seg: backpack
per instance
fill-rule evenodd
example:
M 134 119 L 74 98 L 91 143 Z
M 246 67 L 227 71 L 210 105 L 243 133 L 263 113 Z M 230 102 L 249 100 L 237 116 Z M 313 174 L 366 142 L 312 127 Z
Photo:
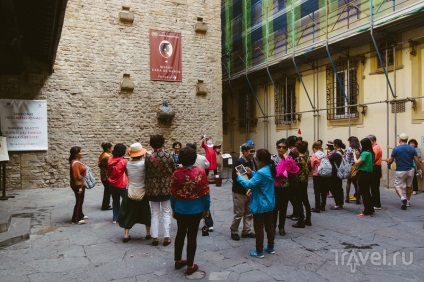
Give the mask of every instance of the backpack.
M 318 175 L 322 177 L 331 177 L 332 173 L 332 166 L 329 160 L 328 160 L 325 156 L 320 159 L 321 161 L 320 165 L 318 166 L 317 171 Z
M 96 184 L 96 181 L 90 167 L 82 162 L 76 161 L 72 163 L 72 167 L 74 166 L 75 162 L 79 162 L 81 164 L 85 166 L 86 170 L 86 175 L 83 177 L 84 181 L 84 188 L 88 189 L 92 189 Z
M 350 177 L 351 169 L 352 166 L 349 163 L 345 157 L 343 157 L 341 163 L 340 162 L 340 166 L 337 167 L 336 163 L 335 166 L 337 169 L 337 176 L 341 179 L 346 179 Z

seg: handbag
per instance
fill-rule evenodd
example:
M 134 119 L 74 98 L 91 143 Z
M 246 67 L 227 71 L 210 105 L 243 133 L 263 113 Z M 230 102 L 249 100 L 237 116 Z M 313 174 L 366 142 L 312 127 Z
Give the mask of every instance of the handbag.
M 135 201 L 142 201 L 145 195 L 145 188 L 143 187 L 139 187 L 132 184 L 128 184 L 127 190 L 128 194 L 128 198 Z
M 357 172 L 356 168 L 356 164 L 354 164 L 351 166 L 350 173 L 350 177 L 352 178 L 356 178 Z
M 96 181 L 90 167 L 84 163 L 80 161 L 77 160 L 73 162 L 71 167 L 73 167 L 76 162 L 77 162 L 85 166 L 86 170 L 86 175 L 83 177 L 84 181 L 84 188 L 87 189 L 91 189 L 95 187 L 96 183 Z

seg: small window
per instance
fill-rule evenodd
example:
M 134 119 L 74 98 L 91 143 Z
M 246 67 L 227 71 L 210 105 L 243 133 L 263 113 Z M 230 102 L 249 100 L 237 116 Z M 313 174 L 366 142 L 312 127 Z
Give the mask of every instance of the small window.
M 239 94 L 239 99 L 238 103 L 239 107 L 239 126 L 240 130 L 246 130 L 256 127 L 257 123 L 257 118 L 255 118 L 255 110 L 253 94 L 249 93 L 248 90 L 247 90 Z
M 352 107 L 348 105 L 355 105 L 358 101 L 359 87 L 357 79 L 357 63 L 353 60 L 339 60 L 336 65 L 337 71 L 337 75 L 331 66 L 327 67 L 327 118 L 330 120 L 336 120 L 352 118 L 356 118 L 359 116 L 356 105 Z M 337 76 L 339 77 L 340 81 L 338 81 Z
M 296 79 L 292 78 L 288 78 L 278 85 L 278 93 L 275 93 L 275 121 L 276 125 L 281 125 L 295 123 L 296 121 Z

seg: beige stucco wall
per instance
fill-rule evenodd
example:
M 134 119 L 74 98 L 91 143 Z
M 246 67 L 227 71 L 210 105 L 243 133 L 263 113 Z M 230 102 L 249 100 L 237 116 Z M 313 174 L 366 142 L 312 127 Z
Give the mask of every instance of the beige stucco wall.
M 386 145 L 396 146 L 396 135 L 405 132 L 418 141 L 420 150 L 424 153 L 424 148 L 422 141 L 424 134 L 422 123 L 424 119 L 422 103 L 424 99 L 416 99 L 421 107 L 414 111 L 411 101 L 405 103 L 405 112 L 396 115 L 391 112 L 391 105 L 389 109 L 389 118 L 387 122 L 387 107 L 384 101 L 393 99 L 392 95 L 386 91 L 386 80 L 384 74 L 376 74 L 372 69 L 374 47 L 371 44 L 349 49 L 350 56 L 361 55 L 365 57 L 364 64 L 360 63 L 358 69 L 361 73 L 359 82 L 360 90 L 359 103 L 376 103 L 368 105 L 365 115 L 359 114 L 360 118 L 352 121 L 349 134 L 349 127 L 346 123 L 341 125 L 335 125 L 327 121 L 327 111 L 320 111 L 320 118 L 314 117 L 312 112 L 304 112 L 312 109 L 305 91 L 299 82 L 296 90 L 297 112 L 303 112 L 301 120 L 287 129 L 278 129 L 275 124 L 274 113 L 274 88 L 266 75 L 262 77 L 262 81 L 255 84 L 256 94 L 266 114 L 270 116 L 268 124 L 260 121 L 257 127 L 252 129 L 248 137 L 245 133 L 235 134 L 234 150 L 238 150 L 239 145 L 249 139 L 254 139 L 257 148 L 267 147 L 272 153 L 276 153 L 275 143 L 278 139 L 292 135 L 296 135 L 300 127 L 303 139 L 308 141 L 311 146 L 316 139 L 321 139 L 325 141 L 340 138 L 348 146 L 347 138 L 352 135 L 361 139 L 371 133 L 377 136 L 377 143 L 383 148 L 383 160 L 388 156 Z M 418 53 L 415 57 L 410 55 L 409 39 L 424 36 L 424 28 L 417 28 L 400 35 L 400 41 L 404 42 L 400 45 L 401 63 L 395 72 L 389 72 L 390 81 L 398 99 L 405 99 L 424 95 L 422 83 L 424 64 L 424 50 L 423 40 L 418 41 Z M 315 74 L 310 70 L 310 66 L 300 65 L 303 81 L 312 101 L 320 109 L 327 108 L 326 87 L 326 65 L 330 63 L 328 58 L 318 60 L 320 66 Z M 387 174 L 387 167 L 383 164 L 383 175 L 382 184 L 386 184 Z M 230 134 L 226 134 L 224 138 L 226 144 L 230 143 Z M 233 83 L 233 89 L 241 89 L 244 87 Z M 256 115 L 261 117 L 261 112 L 256 105 Z M 341 54 L 333 54 L 335 61 Z M 238 125 L 236 121 L 235 130 L 238 131 Z M 391 185 L 392 171 L 389 176 Z M 240 84 L 247 83 L 241 80 Z M 295 74 L 294 68 L 291 73 Z
M 130 144 L 137 141 L 148 147 L 149 136 L 153 134 L 163 134 L 166 140 L 166 149 L 170 149 L 172 142 L 177 140 L 184 144 L 188 142 L 199 141 L 201 134 L 209 134 L 218 142 L 222 141 L 221 78 L 221 38 L 220 1 L 186 0 L 130 1 L 77 0 L 68 2 L 61 38 L 54 67 L 54 74 L 43 74 L 46 82 L 38 87 L 28 84 L 24 76 L 3 76 L 1 82 L 13 78 L 19 89 L 14 92 L 2 92 L 0 98 L 45 99 L 48 103 L 48 122 L 49 148 L 47 152 L 11 153 L 7 169 L 7 189 L 45 187 L 69 187 L 69 169 L 68 165 L 69 149 L 75 145 L 83 147 L 84 159 L 98 175 L 97 159 L 102 150 L 100 144 L 105 142 Z M 150 81 L 149 68 L 149 28 L 182 33 L 182 82 L 168 82 Z M 156 114 L 164 99 L 168 99 L 175 113 L 172 123 L 166 124 L 158 121 Z M 120 83 L 124 73 L 129 73 L 135 85 L 133 93 L 121 93 Z M 118 17 L 123 5 L 128 5 L 135 18 L 133 23 L 122 23 Z M 196 33 L 194 28 L 199 16 L 208 27 L 207 33 Z M 203 80 L 207 89 L 207 95 L 196 95 L 197 80 Z

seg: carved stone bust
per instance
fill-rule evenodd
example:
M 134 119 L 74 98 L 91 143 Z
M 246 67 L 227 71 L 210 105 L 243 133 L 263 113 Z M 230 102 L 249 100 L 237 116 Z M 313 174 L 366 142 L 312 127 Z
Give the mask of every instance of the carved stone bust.
M 160 107 L 158 113 L 157 112 L 157 117 L 159 120 L 168 121 L 172 120 L 175 114 L 173 111 L 171 106 L 169 106 L 168 100 L 164 99 L 163 102 L 162 106 Z
M 168 112 L 172 112 L 172 107 L 169 106 L 168 100 L 165 99 L 163 102 L 162 106 L 160 107 L 160 111 L 170 113 Z

